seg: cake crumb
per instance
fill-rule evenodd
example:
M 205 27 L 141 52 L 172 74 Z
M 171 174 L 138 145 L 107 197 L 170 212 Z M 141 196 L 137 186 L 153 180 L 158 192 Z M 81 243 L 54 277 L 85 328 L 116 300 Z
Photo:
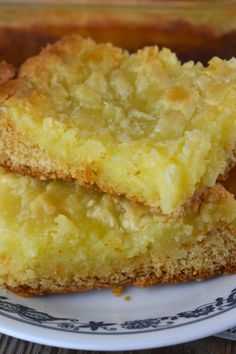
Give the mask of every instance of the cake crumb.
M 125 302 L 126 300 L 127 302 L 131 301 L 132 297 L 131 299 L 131 296 L 125 296 L 124 300 L 125 298 Z
M 122 287 L 113 287 L 112 290 L 112 294 L 117 297 L 120 297 L 122 294 L 124 290 L 124 288 Z

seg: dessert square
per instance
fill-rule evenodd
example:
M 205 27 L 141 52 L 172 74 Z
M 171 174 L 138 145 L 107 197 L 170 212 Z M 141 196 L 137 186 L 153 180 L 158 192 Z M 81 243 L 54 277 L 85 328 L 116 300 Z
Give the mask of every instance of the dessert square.
M 219 177 L 224 175 L 235 164 L 236 118 L 236 59 L 225 61 L 214 57 L 206 68 L 200 63 L 188 62 L 182 65 L 174 53 L 167 49 L 160 50 L 156 47 L 148 47 L 131 54 L 109 44 L 96 44 L 92 39 L 83 39 L 75 35 L 65 38 L 43 50 L 39 55 L 26 61 L 20 69 L 15 79 L 3 83 L 0 88 L 0 164 L 13 171 L 24 173 L 44 179 L 56 178 L 69 181 L 75 181 L 82 186 L 98 189 L 111 195 L 124 196 L 129 199 L 147 206 L 154 211 L 169 215 L 182 215 L 190 206 L 201 202 L 206 189 L 214 185 Z M 31 145 L 35 146 L 44 158 L 38 160 L 31 150 Z M 21 142 L 21 147 L 16 145 L 16 140 Z M 19 152 L 23 144 L 25 149 Z

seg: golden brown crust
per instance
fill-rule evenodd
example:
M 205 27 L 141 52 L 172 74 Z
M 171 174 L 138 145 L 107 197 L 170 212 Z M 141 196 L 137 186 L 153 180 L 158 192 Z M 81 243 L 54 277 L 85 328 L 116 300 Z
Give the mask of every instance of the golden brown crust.
M 1 62 L 0 63 L 0 84 L 2 84 L 7 81 L 11 79 L 15 76 L 15 71 L 13 67 L 11 65 L 4 61 L 3 61 Z
M 135 285 L 139 287 L 149 287 L 154 285 L 163 284 L 174 284 L 180 282 L 186 282 L 192 280 L 200 281 L 206 279 L 220 275 L 225 275 L 234 274 L 236 271 L 236 263 L 231 263 L 224 265 L 215 267 L 215 269 L 203 269 L 196 271 L 192 269 L 188 272 L 184 272 L 184 269 L 180 274 L 170 277 L 166 274 L 161 277 L 157 277 L 154 273 L 139 275 L 138 274 L 136 278 L 132 278 L 125 274 L 123 281 L 113 281 L 112 276 L 110 281 L 99 279 L 88 279 L 88 286 L 83 281 L 66 285 L 54 284 L 49 288 L 46 289 L 39 286 L 36 288 L 26 285 L 22 285 L 12 288 L 7 286 L 8 289 L 14 292 L 23 297 L 44 295 L 47 294 L 64 293 L 73 292 L 86 291 L 94 289 L 100 289 L 131 285 Z
M 45 179 L 63 179 L 67 181 L 71 181 L 74 179 L 70 176 L 64 174 L 56 163 L 51 161 L 47 156 L 47 155 L 40 150 L 35 146 L 26 144 L 22 138 L 16 133 L 14 131 L 9 124 L 4 124 L 4 122 L 0 126 L 0 163 L 6 170 L 24 175 L 30 175 L 40 180 Z M 44 161 L 44 164 L 49 167 L 47 171 L 46 167 L 42 174 L 42 172 L 39 167 L 41 161 Z M 28 153 L 30 149 L 30 154 L 35 157 L 29 163 L 28 161 L 29 157 Z M 32 165 L 32 161 L 35 161 L 35 165 Z

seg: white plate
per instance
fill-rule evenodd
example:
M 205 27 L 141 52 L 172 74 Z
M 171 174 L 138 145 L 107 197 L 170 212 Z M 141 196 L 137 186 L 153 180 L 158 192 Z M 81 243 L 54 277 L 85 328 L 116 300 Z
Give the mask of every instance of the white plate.
M 30 298 L 21 298 L 5 290 L 0 290 L 0 332 L 16 337 L 38 343 L 60 347 L 75 349 L 92 350 L 126 350 L 150 348 L 176 344 L 215 334 L 228 328 L 236 325 L 236 275 L 217 278 L 202 282 L 192 282 L 179 285 L 159 286 L 147 289 L 128 288 L 120 297 L 113 296 L 110 290 L 63 295 L 59 295 Z M 125 296 L 131 296 L 130 302 L 126 300 Z

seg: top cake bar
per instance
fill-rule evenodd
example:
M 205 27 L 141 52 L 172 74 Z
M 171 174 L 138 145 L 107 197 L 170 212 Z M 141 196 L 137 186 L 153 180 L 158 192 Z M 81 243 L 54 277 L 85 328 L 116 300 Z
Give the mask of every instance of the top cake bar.
M 127 52 L 110 44 L 96 44 L 92 39 L 84 39 L 75 35 L 61 40 L 43 50 L 38 56 L 28 59 L 21 67 L 16 77 L 1 84 L 0 89 L 0 164 L 10 170 L 44 179 L 58 178 L 64 180 L 75 180 L 81 185 L 102 190 L 107 193 L 125 196 L 129 199 L 143 204 L 158 212 L 165 214 L 178 215 L 193 204 L 199 203 L 208 187 L 214 185 L 219 177 L 225 175 L 228 169 L 234 165 L 235 159 L 236 123 L 236 59 L 225 61 L 214 57 L 206 68 L 200 63 L 189 62 L 182 64 L 170 50 L 156 47 L 147 47 L 131 55 Z M 33 143 L 35 151 L 39 151 L 40 158 L 30 149 Z

